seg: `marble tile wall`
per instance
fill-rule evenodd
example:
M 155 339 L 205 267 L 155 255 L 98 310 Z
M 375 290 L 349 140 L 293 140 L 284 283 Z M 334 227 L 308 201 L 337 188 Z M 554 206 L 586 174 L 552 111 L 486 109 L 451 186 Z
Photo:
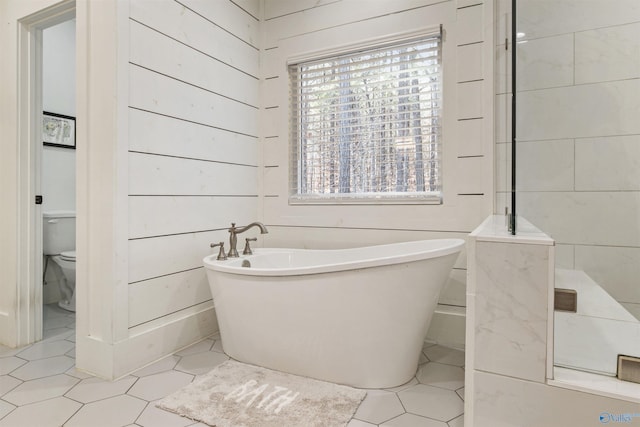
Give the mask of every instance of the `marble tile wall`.
M 634 247 L 620 247 L 582 246 L 575 247 L 575 260 L 576 268 L 584 271 L 598 283 L 604 283 L 604 287 L 616 300 L 624 302 L 629 301 L 636 301 L 632 304 L 637 306 L 640 299 L 640 290 L 637 279 L 640 275 L 640 248 Z
M 579 32 L 575 33 L 575 80 L 576 84 L 603 82 L 637 78 L 640 68 L 640 56 L 638 52 L 638 45 L 640 38 L 640 22 L 625 24 Z M 634 19 L 639 20 L 640 14 L 636 13 Z
M 505 229 L 503 215 L 489 218 L 469 236 L 467 249 L 469 278 L 467 289 L 467 344 L 465 356 L 465 425 L 469 427 L 572 426 L 593 426 L 615 422 L 633 423 L 639 415 L 640 389 L 634 384 L 617 381 L 610 377 L 569 370 L 561 372 L 551 364 L 554 352 L 569 350 L 573 346 L 578 346 L 584 361 L 594 362 L 592 356 L 638 345 L 630 340 L 614 350 L 612 340 L 621 340 L 599 329 L 604 325 L 592 323 L 607 305 L 619 306 L 610 298 L 604 298 L 602 290 L 594 283 L 586 287 L 583 277 L 576 283 L 573 276 L 582 274 L 569 269 L 558 275 L 554 265 L 554 241 L 521 217 L 522 232 L 512 237 Z M 559 319 L 556 312 L 556 322 L 564 322 L 564 328 L 552 330 L 548 322 L 552 315 L 552 290 L 555 281 L 565 287 L 580 286 L 579 294 L 586 298 L 594 298 L 599 302 L 590 313 L 590 306 L 579 306 L 578 316 L 571 314 Z M 637 329 L 638 325 L 622 309 L 617 320 L 606 320 L 615 329 Z M 575 341 L 574 337 L 588 333 L 594 339 Z M 564 259 L 573 252 L 565 247 L 558 258 Z M 591 369 L 606 371 L 616 368 L 602 365 Z M 564 346 L 551 347 L 557 333 L 556 343 L 563 342 Z
M 586 1 L 582 0 L 518 0 L 518 21 L 529 38 L 539 38 L 562 34 L 575 33 L 601 28 L 611 27 L 640 21 L 640 3 L 635 0 L 593 0 Z
M 549 294 L 553 281 L 554 241 L 522 218 L 522 232 L 513 237 L 504 226 L 504 218 L 501 214 L 490 217 L 469 236 L 467 246 L 468 268 L 466 343 L 465 376 L 465 421 L 470 426 L 491 426 L 496 425 L 483 418 L 483 407 L 491 406 L 498 418 L 506 411 L 502 408 L 505 396 L 498 396 L 502 392 L 478 381 L 478 374 L 483 373 L 522 380 L 526 383 L 545 383 L 548 376 L 548 340 L 553 338 L 549 326 Z M 524 425 L 519 420 L 514 420 L 514 425 Z M 518 404 L 529 404 L 525 401 Z
M 613 420 L 607 417 L 613 415 L 637 413 L 638 403 L 604 397 L 578 391 L 565 389 L 484 372 L 475 372 L 474 379 L 477 391 L 477 397 L 474 407 L 474 416 L 472 421 L 465 412 L 465 422 L 472 426 L 479 427 L 489 426 L 494 427 L 544 426 L 549 427 L 584 426 L 596 426 L 606 424 L 601 421 L 600 416 L 604 416 L 603 420 Z M 638 419 L 630 417 L 631 426 Z
M 549 265 L 549 246 L 514 243 L 476 241 L 475 262 L 477 266 L 475 273 L 475 345 L 466 351 L 473 351 L 474 369 L 541 382 L 545 382 L 545 377 L 548 290 L 546 283 Z
M 577 139 L 575 146 L 575 187 L 577 191 L 640 191 L 640 135 L 625 135 L 606 137 Z
M 518 31 L 524 33 L 516 45 L 518 102 L 517 107 L 517 168 L 518 212 L 556 240 L 558 247 L 556 263 L 561 267 L 583 269 L 611 294 L 634 311 L 640 303 L 640 293 L 629 288 L 638 276 L 638 265 L 640 246 L 640 96 L 640 3 L 633 0 L 619 0 L 613 5 L 609 0 L 571 0 L 555 1 L 523 0 L 518 2 Z M 511 160 L 510 139 L 510 50 L 505 50 L 505 37 L 496 37 L 496 212 L 502 212 L 509 199 Z M 498 1 L 496 32 L 506 35 L 509 28 L 508 1 Z
M 563 87 L 573 84 L 574 64 L 573 50 L 574 46 L 574 34 L 563 34 L 561 35 L 530 40 L 524 40 L 517 44 L 517 71 L 518 89 L 521 91 L 555 87 Z

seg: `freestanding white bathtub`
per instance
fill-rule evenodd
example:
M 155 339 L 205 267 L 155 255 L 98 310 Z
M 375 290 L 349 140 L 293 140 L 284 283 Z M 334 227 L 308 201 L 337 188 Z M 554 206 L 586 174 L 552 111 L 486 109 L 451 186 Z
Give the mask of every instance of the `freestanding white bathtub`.
M 218 262 L 214 254 L 204 259 L 225 352 L 236 360 L 277 370 L 337 383 L 364 388 L 383 388 L 397 386 L 410 380 L 415 374 L 424 340 L 442 288 L 464 243 L 462 239 L 439 239 L 339 250 L 256 249 L 253 255 Z

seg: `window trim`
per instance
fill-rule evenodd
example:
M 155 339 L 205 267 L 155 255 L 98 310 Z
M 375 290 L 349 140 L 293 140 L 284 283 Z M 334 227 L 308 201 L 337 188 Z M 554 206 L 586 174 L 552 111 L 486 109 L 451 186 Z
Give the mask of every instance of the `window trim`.
M 441 23 L 439 26 L 414 31 L 404 32 L 372 38 L 357 42 L 333 47 L 304 53 L 289 57 L 286 62 L 286 67 L 302 62 L 306 62 L 316 60 L 320 60 L 349 53 L 355 50 L 363 50 L 377 48 L 384 48 L 385 46 L 392 45 L 399 43 L 415 41 L 423 38 L 440 35 L 444 39 L 444 28 Z
M 354 193 L 344 193 L 344 197 L 338 193 L 334 193 L 331 197 L 327 197 L 311 195 L 300 196 L 296 194 L 289 195 L 289 205 L 379 205 L 383 204 L 394 205 L 443 205 L 443 200 L 442 191 L 438 194 L 430 195 L 426 194 L 413 197 L 409 196 L 394 196 L 382 195 L 382 193 L 358 193 L 361 195 L 354 195 Z
M 408 193 L 392 195 L 381 193 L 334 193 L 330 196 L 309 194 L 299 195 L 296 188 L 291 188 L 291 182 L 288 182 L 288 205 L 375 205 L 379 204 L 394 205 L 443 205 L 444 185 L 438 193 Z M 367 39 L 356 43 L 346 44 L 335 47 L 308 52 L 289 57 L 286 61 L 286 68 L 305 62 L 316 61 L 352 53 L 359 50 L 380 49 L 402 43 L 408 43 L 426 38 L 440 36 L 441 49 L 444 45 L 445 39 L 443 24 L 439 26 Z M 292 137 L 291 127 L 287 133 L 289 141 L 289 168 L 298 167 L 299 160 L 296 155 L 299 142 Z M 444 72 L 441 77 L 444 86 Z M 291 120 L 291 111 L 289 110 L 289 120 Z M 444 118 L 444 109 L 440 116 Z M 443 170 L 440 176 L 444 176 Z

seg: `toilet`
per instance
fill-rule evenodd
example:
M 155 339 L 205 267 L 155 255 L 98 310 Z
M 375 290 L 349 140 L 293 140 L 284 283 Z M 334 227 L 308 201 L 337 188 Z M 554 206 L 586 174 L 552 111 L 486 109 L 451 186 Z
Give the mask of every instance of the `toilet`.
M 75 312 L 75 283 L 76 263 L 75 240 L 75 227 L 76 223 L 75 212 L 71 211 L 51 211 L 43 213 L 43 253 L 47 258 L 45 261 L 45 268 L 53 268 L 57 277 L 60 291 L 62 298 L 58 303 L 60 307 L 66 310 Z

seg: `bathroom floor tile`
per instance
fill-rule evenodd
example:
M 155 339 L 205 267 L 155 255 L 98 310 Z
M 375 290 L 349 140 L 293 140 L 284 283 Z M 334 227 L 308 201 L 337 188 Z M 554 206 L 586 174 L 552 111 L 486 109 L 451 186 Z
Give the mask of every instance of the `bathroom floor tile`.
M 464 386 L 464 372 L 460 367 L 432 362 L 430 362 L 422 366 L 421 366 L 416 375 L 416 377 L 420 383 L 448 389 L 454 391 Z
M 0 420 L 0 427 L 31 427 L 35 426 L 42 427 L 58 427 L 64 424 L 82 405 L 79 403 L 63 397 L 60 397 L 19 407 Z
M 347 427 L 376 427 L 376 424 L 374 424 L 368 423 L 357 419 L 353 419 L 348 422 Z
M 43 330 L 43 342 L 46 341 L 65 340 L 69 338 L 76 333 L 75 331 L 66 327 L 62 327 L 58 328 L 55 328 Z
M 13 389 L 22 383 L 22 381 L 8 375 L 0 376 L 0 398 L 5 394 Z
M 462 415 L 448 422 L 448 426 L 451 427 L 464 427 L 464 415 Z
M 183 349 L 175 353 L 176 355 L 181 356 L 186 356 L 204 352 L 211 350 L 214 343 L 212 339 L 206 339 Z
M 166 396 L 191 383 L 194 376 L 186 373 L 175 371 L 168 371 L 139 378 L 127 393 L 127 394 L 149 401 L 157 400 Z
M 26 349 L 17 354 L 17 357 L 31 361 L 41 359 L 49 358 L 55 356 L 60 356 L 64 354 L 75 347 L 75 344 L 65 340 L 60 340 L 58 341 L 46 341 L 32 345 Z
M 90 403 L 85 405 L 74 415 L 69 420 L 64 427 L 108 426 L 121 426 L 133 423 L 143 411 L 146 406 L 147 402 L 131 396 L 124 395 L 120 395 L 108 399 Z
M 396 393 L 377 390 L 368 390 L 367 395 L 355 413 L 354 418 L 375 424 L 379 424 L 404 413 L 405 411 Z
M 0 399 L 0 419 L 1 419 L 12 411 L 17 407 Z
M 408 388 L 419 383 L 416 377 L 414 377 L 408 382 L 402 385 L 396 387 L 390 388 L 385 390 L 397 393 L 398 392 Z
M 65 372 L 65 374 L 72 376 L 76 378 L 83 379 L 93 378 L 94 376 L 90 374 L 77 370 L 75 366 Z
M 27 361 L 18 357 L 11 356 L 0 359 L 0 376 L 8 374 L 14 370 L 27 363 Z
M 462 401 L 455 392 L 436 387 L 420 384 L 398 393 L 398 395 L 404 407 L 408 412 L 446 422 L 462 414 L 464 409 Z
M 448 427 L 446 423 L 428 418 L 412 414 L 405 413 L 405 414 L 399 416 L 380 425 L 380 427 Z
M 136 421 L 136 425 L 144 427 L 183 427 L 193 425 L 194 421 L 185 417 L 157 408 L 154 401 L 149 403 Z
M 43 325 L 43 330 L 47 330 L 59 328 L 64 327 L 68 327 L 70 328 L 75 327 L 75 319 L 64 316 L 56 317 L 46 320 Z
M 124 394 L 128 391 L 138 378 L 129 376 L 117 381 L 109 381 L 94 377 L 82 380 L 66 394 L 66 396 L 79 402 L 83 403 L 87 403 Z
M 457 366 L 461 367 L 464 366 L 465 360 L 465 353 L 460 350 L 449 348 L 438 345 L 434 345 L 423 349 L 424 353 L 431 362 L 435 362 Z
M 209 372 L 216 366 L 230 358 L 224 354 L 216 352 L 206 351 L 207 352 L 193 354 L 182 357 L 174 369 L 194 375 L 201 375 Z
M 222 353 L 224 353 L 222 340 L 221 339 L 217 339 L 214 343 L 212 348 L 211 351 L 216 351 Z
M 32 361 L 13 371 L 11 375 L 24 381 L 60 374 L 65 372 L 75 364 L 75 360 L 66 356 L 57 356 L 48 358 Z
M 17 406 L 25 405 L 53 398 L 62 396 L 80 380 L 66 375 L 62 374 L 24 382 L 3 396 L 2 399 Z
M 23 350 L 22 348 L 14 349 L 0 344 L 0 358 L 3 358 L 13 356 Z
M 219 334 L 195 344 L 137 371 L 132 375 L 116 381 L 106 381 L 77 370 L 74 365 L 75 345 L 75 315 L 53 306 L 46 316 L 48 321 L 66 323 L 72 327 L 46 327 L 47 338 L 39 343 L 19 349 L 11 349 L 0 346 L 0 374 L 0 402 L 0 426 L 96 426 L 100 425 L 172 427 L 208 427 L 202 424 L 156 408 L 154 402 L 197 379 L 228 358 L 223 352 L 223 346 Z M 347 427 L 463 427 L 464 368 L 464 352 L 426 342 L 417 375 L 405 384 L 385 390 L 367 390 L 368 394 Z

